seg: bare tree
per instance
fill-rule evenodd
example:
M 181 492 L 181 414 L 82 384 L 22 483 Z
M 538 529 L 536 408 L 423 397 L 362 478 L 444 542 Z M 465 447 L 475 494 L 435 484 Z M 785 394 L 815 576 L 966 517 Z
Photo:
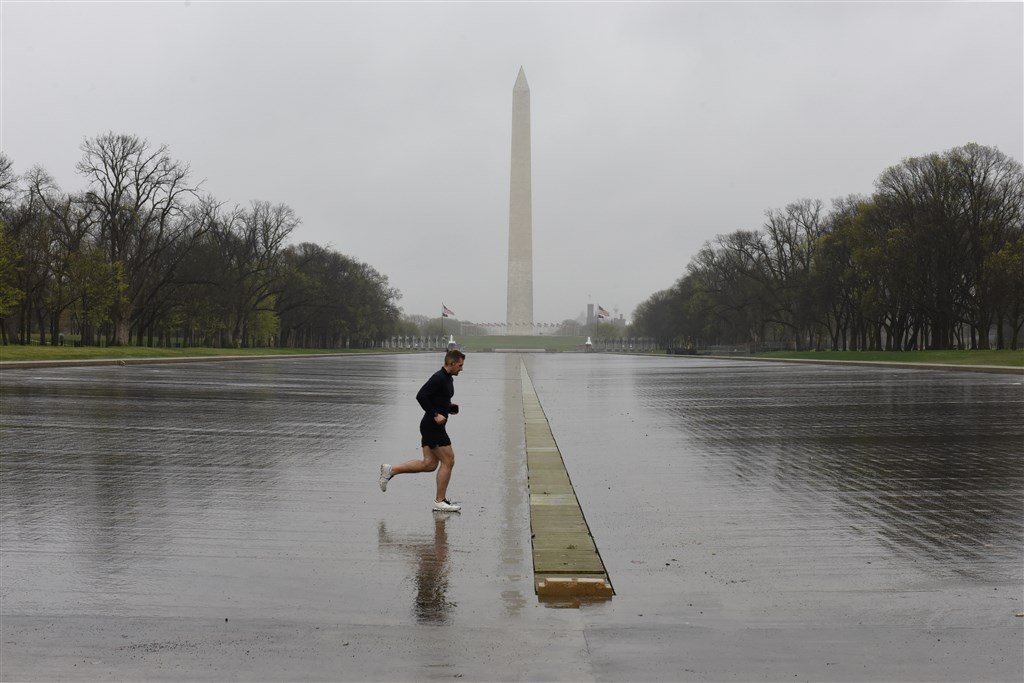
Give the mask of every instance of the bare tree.
M 111 132 L 85 141 L 82 147 L 83 157 L 76 167 L 89 183 L 86 200 L 99 214 L 99 243 L 106 247 L 111 265 L 122 264 L 127 287 L 124 299 L 118 301 L 113 312 L 113 345 L 128 344 L 132 321 L 167 277 L 159 276 L 160 256 L 182 237 L 194 231 L 194 225 L 186 219 L 185 208 L 197 194 L 199 188 L 189 183 L 189 165 L 172 160 L 165 144 L 153 150 L 148 142 L 135 136 Z
M 13 161 L 4 153 L 0 150 L 0 221 L 15 200 L 17 192 L 18 176 L 13 170 Z
M 929 345 L 934 349 L 966 344 L 961 328 L 970 325 L 972 346 L 989 347 L 988 336 L 994 316 L 1007 309 L 1005 271 L 997 254 L 1015 251 L 1013 245 L 1020 242 L 1024 215 L 1024 177 L 1020 162 L 1010 159 L 994 148 L 971 144 L 942 152 L 908 159 L 884 171 L 878 180 L 873 202 L 884 214 L 888 236 L 900 235 L 915 248 L 901 264 L 900 278 L 909 278 L 915 306 L 925 314 L 929 329 Z
M 294 211 L 284 204 L 273 205 L 265 201 L 254 201 L 248 210 L 237 210 L 226 219 L 213 225 L 212 237 L 218 246 L 222 269 L 217 279 L 220 287 L 220 298 L 225 318 L 227 338 L 224 345 L 237 346 L 243 343 L 247 327 L 258 314 L 274 312 L 273 300 L 283 274 L 280 255 L 288 237 L 300 222 Z
M 1004 347 L 1003 322 L 1005 317 L 1015 318 L 1012 313 L 1015 303 L 1019 310 L 1021 303 L 1011 283 L 1021 275 L 1005 267 L 1009 263 L 1020 263 L 1024 237 L 1024 169 L 1020 162 L 1009 157 L 993 147 L 969 144 L 945 153 L 958 191 L 961 210 L 958 220 L 967 236 L 967 256 L 964 262 L 964 274 L 960 282 L 961 296 L 972 331 L 972 347 L 989 349 L 989 331 L 997 318 L 997 347 Z M 1012 323 L 1019 328 L 1018 317 Z

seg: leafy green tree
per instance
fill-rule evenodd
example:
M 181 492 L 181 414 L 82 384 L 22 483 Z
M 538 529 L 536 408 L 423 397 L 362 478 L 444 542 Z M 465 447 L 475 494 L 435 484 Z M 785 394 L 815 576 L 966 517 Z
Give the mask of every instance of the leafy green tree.
M 389 285 L 388 279 L 371 267 L 346 256 L 311 243 L 304 243 L 284 251 L 285 275 L 277 302 L 277 310 L 281 319 L 282 345 L 333 348 L 355 345 L 369 345 L 383 338 L 394 335 L 399 327 L 400 312 L 397 306 L 399 293 Z
M 68 261 L 68 274 L 72 287 L 73 299 L 72 312 L 80 327 L 82 344 L 87 346 L 99 343 L 96 334 L 97 329 L 112 321 L 112 313 L 120 306 L 124 306 L 126 293 L 128 287 L 122 262 L 110 263 L 107 259 L 105 250 L 99 247 L 89 247 L 71 254 Z
M 40 341 L 44 342 L 48 326 L 46 316 L 46 301 L 50 275 L 52 237 L 54 232 L 53 222 L 38 197 L 30 193 L 24 193 L 20 199 L 7 213 L 8 234 L 14 240 L 17 253 L 17 262 L 13 270 L 16 279 L 14 286 L 23 293 L 18 308 L 18 336 L 21 344 L 30 344 L 37 329 L 41 337 Z
M 988 348 L 988 334 L 1004 282 L 986 263 L 1007 244 L 1013 244 L 1024 223 L 1024 175 L 1021 164 L 993 148 L 970 144 L 940 153 L 911 158 L 885 170 L 877 181 L 873 201 L 884 218 L 883 229 L 898 237 L 897 244 L 914 247 L 912 253 L 904 252 L 895 267 L 908 284 L 915 309 L 922 314 L 928 331 L 927 344 L 934 349 L 966 344 L 959 329 L 966 323 L 972 328 L 972 346 Z
M 19 277 L 17 270 L 19 266 L 17 243 L 10 233 L 7 226 L 7 218 L 16 200 L 18 178 L 13 169 L 13 162 L 4 152 L 0 151 L 0 339 L 4 345 L 9 344 L 6 321 L 7 315 L 21 303 L 25 294 L 17 285 Z
M 274 312 L 274 297 L 281 285 L 284 276 L 280 256 L 288 237 L 300 222 L 291 208 L 283 204 L 273 205 L 264 201 L 253 201 L 248 210 L 238 210 L 211 225 L 211 238 L 218 248 L 219 266 L 212 277 L 219 289 L 218 298 L 222 307 L 227 335 L 225 346 L 239 346 L 247 343 L 245 332 L 250 326 L 250 319 L 262 312 Z
M 73 304 L 73 283 L 70 278 L 70 259 L 87 245 L 95 245 L 95 238 L 90 236 L 91 218 L 87 206 L 80 198 L 64 193 L 58 186 L 50 174 L 40 167 L 35 167 L 25 175 L 26 195 L 29 204 L 38 212 L 39 220 L 45 223 L 47 246 L 45 251 L 47 275 L 42 299 L 48 318 L 51 341 L 56 345 L 65 314 Z
M 393 328 L 392 335 L 405 337 L 422 335 L 420 324 L 416 321 L 420 318 L 426 321 L 426 316 L 414 315 L 406 316 L 402 315 Z
M 557 334 L 564 336 L 578 336 L 582 334 L 582 326 L 576 319 L 564 319 L 559 327 Z
M 853 245 L 856 219 L 865 209 L 867 200 L 859 195 L 834 200 L 831 210 L 825 220 L 827 225 L 824 233 L 818 240 L 816 257 L 811 264 L 809 287 L 815 300 L 814 304 L 821 333 L 828 335 L 831 350 L 847 350 L 858 301 L 858 284 L 860 280 L 853 264 Z
M 683 332 L 680 316 L 675 312 L 679 309 L 680 295 L 678 290 L 674 288 L 657 292 L 636 307 L 633 314 L 633 324 L 640 335 L 654 338 L 660 346 L 671 348 L 676 345 L 676 340 Z
M 273 297 L 267 302 L 268 308 L 258 310 L 256 314 L 251 317 L 245 331 L 245 336 L 248 341 L 248 346 L 257 347 L 267 347 L 274 346 L 280 331 L 280 319 L 273 309 L 274 301 Z
M 7 227 L 7 218 L 16 200 L 17 192 L 18 175 L 14 173 L 12 160 L 2 151 L 0 151 L 0 336 L 4 345 L 8 344 L 6 324 L 6 317 L 24 299 L 24 292 L 17 287 L 19 261 L 17 243 Z
M 428 316 L 420 314 L 412 314 L 410 315 L 402 316 L 402 322 L 405 323 L 402 327 L 402 331 L 396 333 L 406 336 L 427 335 L 427 327 L 432 320 Z M 415 327 L 410 328 L 409 324 Z
M 961 286 L 961 300 L 965 304 L 967 321 L 972 327 L 972 347 L 989 349 L 989 334 L 993 321 L 1006 307 L 1006 292 L 1013 292 L 1013 273 L 1003 268 L 1012 261 L 1015 247 L 1024 237 L 1024 168 L 1020 162 L 1009 157 L 997 149 L 972 143 L 949 151 L 945 154 L 958 192 L 959 215 L 958 222 L 967 235 L 967 256 Z M 996 328 L 1002 332 L 1002 324 Z
M 671 289 L 657 293 L 637 309 L 637 326 L 663 341 L 680 329 L 693 329 L 709 344 L 787 340 L 801 349 L 808 346 L 859 349 L 949 348 L 954 345 L 988 348 L 991 329 L 996 331 L 996 346 L 1017 345 L 1024 322 L 1024 175 L 1021 163 L 992 148 L 971 144 L 941 153 L 907 159 L 880 174 L 872 197 L 849 197 L 834 201 L 828 214 L 818 200 L 800 200 L 780 210 L 769 210 L 760 231 L 736 231 L 705 245 L 687 265 L 687 275 Z
M 8 314 L 13 309 L 23 300 L 24 292 L 17 287 L 18 276 L 17 271 L 18 266 L 17 247 L 16 242 L 9 236 L 6 223 L 0 219 L 0 335 L 2 335 L 2 343 L 6 345 L 8 341 L 5 321 Z
M 1024 237 L 1007 242 L 998 250 L 987 257 L 984 266 L 983 277 L 992 282 L 1000 283 L 1000 287 L 993 289 L 990 301 L 996 314 L 997 348 L 1021 348 L 1021 332 L 1024 325 Z M 1005 336 L 1008 328 L 1011 336 L 1008 343 Z

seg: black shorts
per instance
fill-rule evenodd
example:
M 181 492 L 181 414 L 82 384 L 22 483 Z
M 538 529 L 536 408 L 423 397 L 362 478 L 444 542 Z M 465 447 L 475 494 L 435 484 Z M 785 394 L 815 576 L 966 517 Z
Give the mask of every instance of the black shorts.
M 420 424 L 421 439 L 421 445 L 425 447 L 430 447 L 451 446 L 451 441 L 446 431 L 445 424 L 438 425 L 434 420 L 432 416 L 425 415 Z

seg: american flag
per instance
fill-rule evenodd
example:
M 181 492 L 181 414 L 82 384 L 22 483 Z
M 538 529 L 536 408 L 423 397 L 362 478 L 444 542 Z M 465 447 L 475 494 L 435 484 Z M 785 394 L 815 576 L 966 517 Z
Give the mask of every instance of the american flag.
M 455 315 L 453 311 L 447 307 L 442 303 L 442 316 L 445 317 L 452 317 Z
M 605 309 L 599 305 L 597 307 L 597 318 L 606 318 L 610 317 L 610 313 Z

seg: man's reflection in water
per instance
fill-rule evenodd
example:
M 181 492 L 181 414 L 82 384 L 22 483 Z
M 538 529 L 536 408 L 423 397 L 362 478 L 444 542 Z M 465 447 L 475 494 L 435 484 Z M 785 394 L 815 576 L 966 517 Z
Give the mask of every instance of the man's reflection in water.
M 414 537 L 395 539 L 388 533 L 383 520 L 378 523 L 379 545 L 395 549 L 416 560 L 416 571 L 414 577 L 416 589 L 414 611 L 417 621 L 421 623 L 443 623 L 447 621 L 450 609 L 456 605 L 446 599 L 449 580 L 448 551 L 446 524 L 451 515 L 444 512 L 434 512 L 434 532 L 432 538 Z

